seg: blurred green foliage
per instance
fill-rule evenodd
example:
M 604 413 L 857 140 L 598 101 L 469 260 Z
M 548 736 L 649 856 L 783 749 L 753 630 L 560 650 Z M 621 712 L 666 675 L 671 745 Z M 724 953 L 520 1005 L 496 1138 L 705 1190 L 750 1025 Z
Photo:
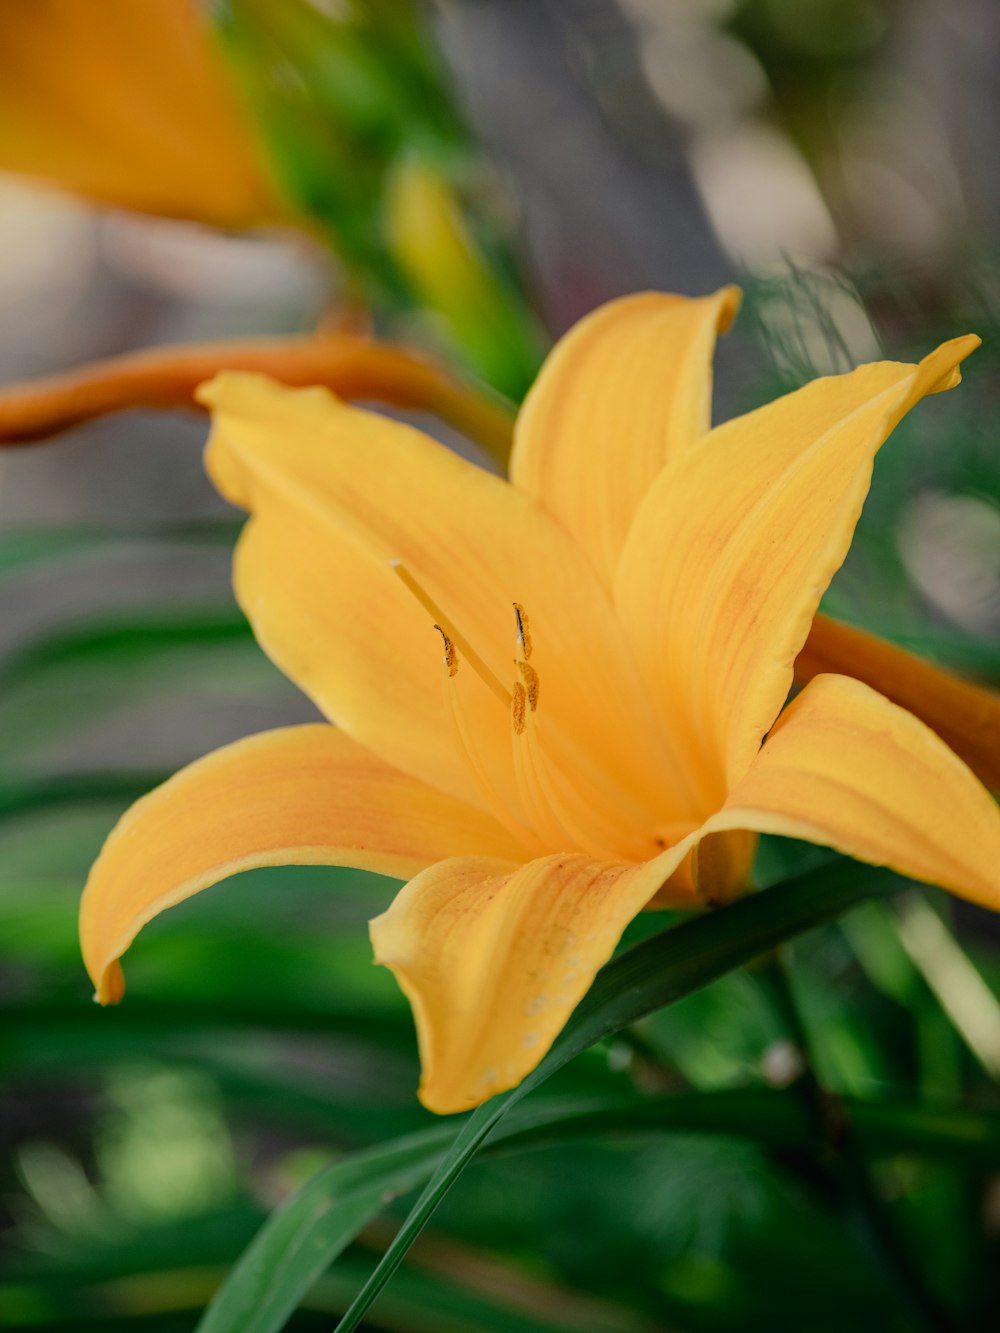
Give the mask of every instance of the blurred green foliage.
M 407 0 L 319 7 L 302 0 L 227 0 L 214 6 L 220 35 L 288 195 L 343 260 L 350 296 L 384 314 L 420 328 L 424 337 L 442 344 L 448 355 L 516 401 L 524 396 L 545 348 L 540 328 L 523 294 L 511 246 L 511 218 L 455 106 L 444 67 L 429 37 L 420 8 Z

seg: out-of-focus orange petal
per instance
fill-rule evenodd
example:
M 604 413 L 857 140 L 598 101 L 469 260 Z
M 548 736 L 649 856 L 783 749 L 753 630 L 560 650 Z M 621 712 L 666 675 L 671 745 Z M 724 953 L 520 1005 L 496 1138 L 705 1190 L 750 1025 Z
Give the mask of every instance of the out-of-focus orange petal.
M 729 327 L 739 302 L 738 290 L 730 286 L 711 296 L 697 299 L 647 292 L 608 303 L 576 324 L 551 352 L 518 417 L 510 468 L 513 483 L 536 497 L 587 552 L 601 579 L 610 587 L 623 542 L 641 499 L 662 467 L 706 433 L 710 425 L 712 356 L 717 332 Z
M 158 215 L 192 219 L 230 228 L 290 219 L 290 211 L 281 200 L 250 126 L 227 82 L 225 68 L 213 47 L 202 7 L 193 0 L 9 0 L 0 7 L 0 168 L 50 182 L 103 203 Z
M 428 1108 L 442 1114 L 464 1110 L 515 1084 L 539 1062 L 617 943 L 625 926 L 642 908 L 690 847 L 690 840 L 646 865 L 632 866 L 596 861 L 577 854 L 541 857 L 515 869 L 485 856 L 455 859 L 431 867 L 406 884 L 386 913 L 370 923 L 376 961 L 390 967 L 411 1003 L 416 1021 L 422 1064 L 421 1099 Z
M 405 348 L 354 334 L 338 333 L 304 337 L 158 347 L 92 363 L 78 369 L 0 389 L 0 444 L 20 444 L 46 438 L 98 416 L 128 408 L 200 408 L 194 393 L 199 385 L 224 370 L 262 372 L 289 386 L 325 385 L 344 399 L 382 402 L 401 408 L 433 413 L 485 447 L 499 462 L 507 459 L 514 416 L 501 399 L 466 386 L 432 361 Z
M 92 870 L 81 903 L 80 931 L 84 959 L 102 1004 L 120 1000 L 124 985 L 118 960 L 143 925 L 168 908 L 235 873 L 263 866 L 298 864 L 350 865 L 403 879 L 443 857 L 479 852 L 516 859 L 525 853 L 493 818 L 391 769 L 330 725 L 316 724 L 276 730 L 236 742 L 188 766 L 129 809 L 109 837 Z
M 643 502 L 624 547 L 616 581 L 616 601 L 627 633 L 668 726 L 684 737 L 710 804 L 717 806 L 746 770 L 787 695 L 792 680 L 794 659 L 805 641 L 822 593 L 845 556 L 869 485 L 874 454 L 900 418 L 920 397 L 958 382 L 958 365 L 980 342 L 970 336 L 944 344 L 917 366 L 885 362 L 864 366 L 847 375 L 816 380 L 800 390 L 713 430 L 701 444 L 662 471 Z
M 785 711 L 747 773 L 734 787 L 721 814 L 707 822 L 704 832 L 720 827 L 744 827 L 829 845 L 860 860 L 890 866 L 903 874 L 938 885 L 993 910 L 1000 908 L 1000 809 L 967 766 L 924 724 L 859 681 L 836 675 L 817 676 Z
M 988 786 L 1000 791 L 1000 694 L 970 682 L 941 667 L 869 633 L 824 616 L 817 616 L 795 663 L 795 678 L 804 684 L 819 674 L 832 673 L 854 676 L 920 718 L 948 744 Z

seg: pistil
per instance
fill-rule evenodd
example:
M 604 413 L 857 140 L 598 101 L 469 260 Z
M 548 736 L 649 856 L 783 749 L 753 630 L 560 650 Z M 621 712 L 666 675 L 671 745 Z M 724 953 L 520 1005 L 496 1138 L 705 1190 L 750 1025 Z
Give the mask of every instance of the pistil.
M 447 655 L 449 643 L 453 657 L 449 660 L 449 668 L 454 660 L 454 649 L 466 661 L 506 709 L 511 708 L 511 695 L 471 645 L 468 640 L 455 626 L 453 622 L 417 581 L 399 559 L 392 559 L 389 564 L 404 585 L 431 617 L 436 627 L 445 639 Z

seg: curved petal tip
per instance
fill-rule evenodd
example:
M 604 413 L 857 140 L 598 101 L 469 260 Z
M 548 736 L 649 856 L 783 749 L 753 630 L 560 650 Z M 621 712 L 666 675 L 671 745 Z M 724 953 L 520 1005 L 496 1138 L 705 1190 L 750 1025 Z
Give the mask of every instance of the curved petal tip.
M 730 284 L 718 291 L 715 295 L 719 303 L 716 326 L 717 333 L 726 333 L 732 325 L 742 305 L 742 289 L 734 284 Z
M 95 983 L 96 988 L 93 1001 L 103 1006 L 118 1004 L 124 996 L 125 986 L 123 971 L 118 961 L 114 959 L 96 968 L 96 975 L 92 974 L 92 979 Z
M 923 396 L 945 391 L 957 386 L 961 380 L 960 363 L 979 347 L 982 341 L 978 335 L 968 334 L 946 341 L 920 361 L 913 386 L 913 402 Z

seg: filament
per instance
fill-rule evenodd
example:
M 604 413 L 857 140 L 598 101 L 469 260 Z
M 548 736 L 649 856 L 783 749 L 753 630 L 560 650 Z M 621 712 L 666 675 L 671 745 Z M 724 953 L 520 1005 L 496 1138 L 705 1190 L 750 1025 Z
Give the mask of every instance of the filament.
M 634 808 L 622 809 L 623 797 L 627 806 L 632 804 L 602 772 L 594 772 L 592 761 L 559 728 L 553 730 L 552 719 L 539 713 L 540 680 L 538 672 L 527 659 L 531 652 L 531 640 L 524 608 L 514 603 L 517 631 L 517 655 L 514 663 L 520 678 L 513 685 L 511 714 L 513 729 L 515 775 L 522 801 L 540 836 L 605 858 L 609 853 L 648 857 L 658 850 L 653 835 L 642 832 L 649 826 L 649 815 Z M 597 781 L 597 790 L 588 791 L 588 779 Z
M 451 724 L 454 742 L 472 777 L 475 786 L 485 805 L 498 820 L 516 834 L 526 847 L 540 853 L 545 851 L 537 836 L 518 813 L 512 811 L 491 780 L 475 746 L 473 731 L 468 725 L 458 692 L 461 686 L 454 679 L 458 672 L 458 660 L 455 648 L 443 630 L 438 626 L 447 647 L 442 662 L 442 683 L 446 712 Z

